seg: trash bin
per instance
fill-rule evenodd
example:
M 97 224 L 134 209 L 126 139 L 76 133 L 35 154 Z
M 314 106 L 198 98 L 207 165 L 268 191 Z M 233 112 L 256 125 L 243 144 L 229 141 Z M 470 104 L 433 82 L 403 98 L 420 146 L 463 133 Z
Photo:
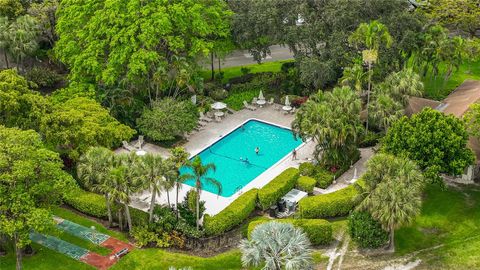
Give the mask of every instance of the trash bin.
M 274 205 L 270 207 L 270 212 L 269 210 L 270 217 L 275 218 L 276 218 L 278 213 L 278 209 L 277 205 Z
M 285 212 L 286 208 L 286 201 L 284 199 L 280 199 L 278 203 L 278 211 L 281 212 Z

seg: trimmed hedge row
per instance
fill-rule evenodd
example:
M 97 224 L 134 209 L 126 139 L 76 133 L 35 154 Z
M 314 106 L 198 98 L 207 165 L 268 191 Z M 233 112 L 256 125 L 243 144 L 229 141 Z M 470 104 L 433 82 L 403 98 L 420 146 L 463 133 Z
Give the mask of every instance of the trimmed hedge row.
M 283 196 L 295 187 L 297 180 L 299 176 L 299 170 L 295 168 L 288 168 L 262 188 L 258 192 L 258 196 L 260 205 L 263 210 L 267 209 L 274 204 Z
M 251 222 L 248 227 L 248 238 L 250 238 L 251 234 L 256 226 L 268 222 L 274 221 L 284 223 L 290 223 L 296 227 L 302 228 L 307 235 L 310 241 L 314 245 L 321 245 L 330 243 L 332 240 L 332 231 L 333 233 L 332 225 L 329 221 L 322 219 L 279 219 L 277 220 L 260 220 Z
M 299 213 L 302 218 L 323 218 L 343 216 L 347 215 L 356 205 L 358 203 L 354 200 L 358 194 L 358 192 L 352 184 L 350 186 L 332 193 L 313 196 L 303 198 L 299 202 Z M 361 182 L 357 182 L 361 185 L 364 184 Z
M 77 187 L 72 189 L 64 195 L 63 200 L 66 204 L 79 211 L 87 215 L 92 216 L 103 219 L 107 219 L 108 217 L 106 205 L 104 196 L 94 193 L 86 191 Z M 130 213 L 133 225 L 142 225 L 147 224 L 148 220 L 148 213 L 138 209 L 130 207 Z M 112 205 L 112 209 L 113 219 L 116 220 L 117 216 L 115 212 L 117 208 Z
M 300 176 L 298 179 L 296 187 L 300 190 L 304 191 L 310 194 L 313 193 L 313 190 L 317 182 L 316 181 L 316 180 L 308 176 Z
M 209 216 L 207 213 L 204 217 L 203 225 L 206 233 L 209 235 L 215 235 L 220 234 L 229 230 L 241 223 L 255 210 L 256 204 L 257 199 L 258 189 L 253 189 L 243 194 L 218 214 L 214 216 Z

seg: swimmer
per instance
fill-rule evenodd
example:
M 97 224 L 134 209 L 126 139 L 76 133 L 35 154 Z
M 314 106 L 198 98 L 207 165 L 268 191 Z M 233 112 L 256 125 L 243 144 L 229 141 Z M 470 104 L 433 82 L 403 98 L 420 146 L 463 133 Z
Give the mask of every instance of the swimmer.
M 255 149 L 255 153 L 258 155 L 260 150 L 259 147 L 256 147 Z

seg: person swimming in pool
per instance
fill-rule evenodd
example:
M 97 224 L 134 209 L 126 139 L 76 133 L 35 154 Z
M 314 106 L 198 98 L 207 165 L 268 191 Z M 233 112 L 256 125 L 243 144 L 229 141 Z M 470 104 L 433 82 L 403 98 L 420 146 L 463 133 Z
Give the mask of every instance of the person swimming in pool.
M 260 150 L 259 147 L 256 147 L 255 149 L 255 153 L 258 155 Z

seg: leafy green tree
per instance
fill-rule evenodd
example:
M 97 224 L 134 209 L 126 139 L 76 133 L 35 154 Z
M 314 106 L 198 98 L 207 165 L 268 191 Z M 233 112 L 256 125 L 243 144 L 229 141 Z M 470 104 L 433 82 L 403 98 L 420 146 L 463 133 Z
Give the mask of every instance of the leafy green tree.
M 219 195 L 222 193 L 222 186 L 220 182 L 213 178 L 208 176 L 209 172 L 217 170 L 215 164 L 210 163 L 203 165 L 200 157 L 196 156 L 193 160 L 186 161 L 185 167 L 189 169 L 192 172 L 184 174 L 185 179 L 190 180 L 188 179 L 193 179 L 195 182 L 195 187 L 197 195 L 196 198 L 196 221 L 197 231 L 199 228 L 199 222 L 200 218 L 199 214 L 200 206 L 199 208 L 200 197 L 200 193 L 203 188 L 203 184 L 210 184 L 216 186 Z
M 110 87 L 123 83 L 129 91 L 139 94 L 144 98 L 155 98 L 165 90 L 170 90 L 172 81 L 177 86 L 195 70 L 196 61 L 199 56 L 207 56 L 214 46 L 215 40 L 229 35 L 229 23 L 228 19 L 231 14 L 224 1 L 210 1 L 176 0 L 171 1 L 155 0 L 143 2 L 132 0 L 109 3 L 90 0 L 81 3 L 74 0 L 67 0 L 62 2 L 57 14 L 58 20 L 56 28 L 59 38 L 55 46 L 55 52 L 58 58 L 70 68 L 71 80 L 81 82 L 94 82 L 99 85 Z M 189 80 L 183 85 L 190 85 Z
M 430 108 L 425 108 L 419 113 L 414 115 L 410 118 L 404 117 L 394 123 L 387 133 L 383 140 L 382 151 L 398 156 L 406 157 L 416 162 L 424 170 L 430 167 L 434 167 L 438 168 L 439 172 L 454 175 L 459 175 L 463 173 L 465 168 L 474 162 L 474 157 L 473 152 L 467 147 L 468 135 L 464 121 L 461 120 L 452 115 L 446 115 Z
M 293 131 L 303 139 L 312 138 L 317 144 L 315 154 L 318 160 L 321 153 L 323 152 L 322 159 L 324 163 L 336 166 L 343 165 L 349 163 L 350 159 L 357 150 L 356 148 L 359 134 L 363 129 L 360 119 L 361 102 L 357 95 L 348 87 L 334 88 L 332 92 L 324 92 L 320 91 L 316 94 L 310 97 L 308 101 L 302 105 L 297 113 L 292 125 Z
M 63 165 L 57 153 L 47 150 L 44 145 L 39 134 L 32 130 L 25 131 L 15 128 L 7 128 L 0 125 L 0 234 L 5 235 L 12 239 L 16 254 L 16 269 L 22 269 L 22 249 L 31 242 L 29 236 L 32 231 L 43 232 L 50 228 L 54 224 L 51 214 L 48 209 L 51 205 L 60 203 L 61 196 L 67 187 L 74 184 L 73 178 L 62 170 Z
M 363 49 L 362 54 L 363 62 L 368 65 L 368 76 L 367 99 L 367 103 L 366 131 L 368 134 L 369 122 L 369 112 L 371 87 L 372 83 L 372 65 L 377 63 L 379 50 L 382 45 L 388 48 L 392 45 L 393 39 L 388 31 L 388 28 L 383 24 L 375 20 L 374 20 L 369 23 L 361 23 L 355 31 L 349 36 L 349 42 L 359 48 Z
M 107 148 L 111 148 L 120 144 L 122 140 L 129 140 L 136 131 L 120 123 L 110 115 L 108 111 L 95 101 L 87 98 L 79 97 L 68 100 L 62 104 L 55 104 L 52 113 L 43 116 L 40 130 L 44 136 L 48 146 L 64 155 L 73 161 L 77 161 L 80 156 L 91 146 L 102 146 Z
M 13 20 L 24 13 L 24 8 L 20 0 L 4 0 L 0 2 L 0 17 L 1 17 L 5 16 L 11 20 Z
M 466 125 L 468 133 L 472 136 L 478 139 L 480 139 L 480 104 L 476 103 L 475 103 L 471 105 L 469 109 L 464 116 L 465 122 L 466 120 L 467 125 Z
M 239 247 L 242 252 L 242 266 L 247 267 L 253 266 L 257 267 L 265 263 L 263 269 L 270 270 L 279 270 L 284 269 L 288 270 L 305 269 L 313 269 L 312 254 L 310 247 L 310 242 L 306 234 L 300 228 L 295 228 L 292 224 L 275 222 L 274 221 L 259 225 L 254 229 L 251 235 L 251 240 L 242 240 Z
M 56 19 L 56 11 L 59 4 L 59 0 L 43 0 L 43 1 L 31 3 L 27 11 L 28 14 L 36 19 L 39 23 L 39 29 L 41 33 L 39 37 L 41 40 L 46 42 L 53 48 L 54 44 L 58 38 L 55 31 Z
M 367 170 L 362 177 L 366 184 L 362 194 L 365 198 L 358 207 L 359 210 L 368 211 L 372 216 L 376 220 L 381 224 L 384 229 L 390 231 L 390 247 L 394 248 L 394 230 L 412 221 L 416 215 L 420 212 L 421 202 L 421 196 L 425 183 L 424 178 L 416 163 L 408 159 L 385 154 L 378 154 L 368 161 Z
M 112 214 L 111 200 L 109 194 L 109 187 L 110 176 L 114 155 L 112 151 L 103 147 L 92 147 L 87 150 L 85 154 L 81 156 L 77 168 L 77 174 L 84 186 L 93 191 L 103 194 L 105 197 L 109 226 L 110 227 L 113 221 Z
M 184 134 L 184 132 L 189 132 L 193 130 L 197 124 L 198 118 L 198 114 L 195 106 L 189 101 L 177 101 L 171 98 L 166 98 L 152 104 L 152 109 L 147 109 L 143 112 L 141 117 L 137 120 L 138 128 L 143 134 L 152 139 L 158 141 L 173 140 L 176 136 L 180 136 Z
M 10 127 L 19 127 L 23 129 L 33 129 L 38 131 L 39 129 L 42 116 L 49 112 L 51 106 L 47 99 L 38 93 L 30 89 L 30 85 L 22 76 L 18 75 L 17 71 L 12 69 L 9 69 L 0 71 L 0 124 Z
M 92 100 L 96 100 L 96 94 L 94 85 L 86 83 L 81 83 L 71 82 L 67 87 L 59 89 L 53 92 L 49 97 L 53 104 L 61 104 L 66 102 L 71 99 L 79 97 L 84 97 Z
M 480 10 L 478 1 L 474 0 L 429 0 L 424 7 L 428 15 L 434 20 L 439 22 L 446 27 L 452 27 L 467 33 L 472 37 L 474 37 L 478 29 L 480 29 Z
M 343 76 L 341 77 L 339 81 L 342 85 L 351 87 L 353 89 L 360 95 L 363 94 L 364 90 L 364 84 L 368 75 L 368 73 L 364 71 L 364 69 L 361 63 L 355 63 L 354 65 L 350 67 L 346 67 L 343 72 Z

